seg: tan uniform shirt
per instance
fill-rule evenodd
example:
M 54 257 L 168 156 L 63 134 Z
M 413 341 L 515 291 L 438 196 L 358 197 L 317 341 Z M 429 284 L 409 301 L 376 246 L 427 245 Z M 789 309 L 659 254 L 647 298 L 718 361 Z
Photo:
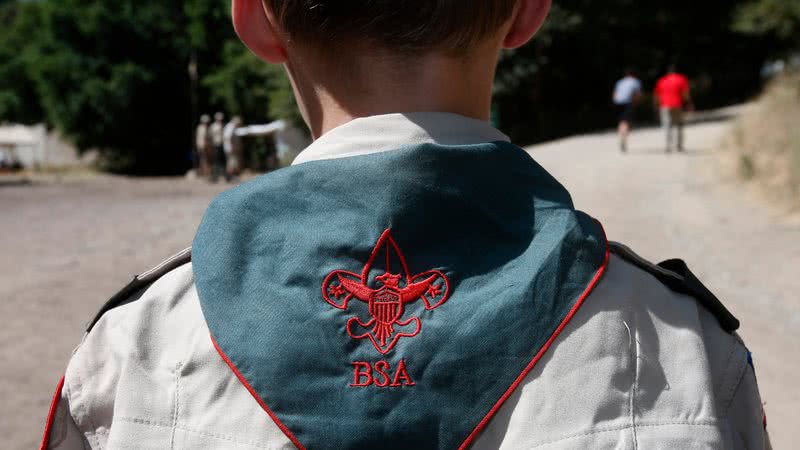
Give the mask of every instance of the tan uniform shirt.
M 694 299 L 671 291 L 649 273 L 630 263 L 630 257 L 618 252 L 611 257 L 606 274 L 536 367 L 532 370 L 473 445 L 474 449 L 674 449 L 693 448 L 726 449 L 768 449 L 756 379 L 745 346 L 737 335 L 724 332 L 715 317 Z M 127 303 L 106 313 L 78 347 L 69 364 L 49 443 L 52 449 L 170 449 L 175 448 L 278 449 L 294 447 L 243 386 L 214 349 L 195 288 L 191 262 L 183 255 L 142 277 L 147 282 L 155 280 L 149 287 L 131 295 Z M 485 123 L 447 114 L 415 114 L 410 117 L 395 115 L 356 120 L 325 135 L 297 159 L 298 163 L 392 149 L 399 142 L 414 143 L 471 144 L 506 139 Z

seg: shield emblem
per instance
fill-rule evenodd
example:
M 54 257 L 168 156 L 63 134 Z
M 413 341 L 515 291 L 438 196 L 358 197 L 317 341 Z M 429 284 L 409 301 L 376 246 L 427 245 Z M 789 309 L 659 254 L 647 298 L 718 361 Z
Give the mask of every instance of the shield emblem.
M 386 286 L 375 292 L 370 305 L 370 314 L 374 317 L 381 323 L 389 325 L 394 323 L 402 316 L 403 310 L 400 294 L 397 290 Z

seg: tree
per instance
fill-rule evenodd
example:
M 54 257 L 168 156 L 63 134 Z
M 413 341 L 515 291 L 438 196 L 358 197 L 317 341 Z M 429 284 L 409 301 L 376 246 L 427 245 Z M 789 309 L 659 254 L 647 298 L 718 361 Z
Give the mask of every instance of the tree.
M 626 68 L 632 68 L 650 89 L 669 64 L 675 62 L 691 77 L 698 106 L 707 108 L 744 100 L 759 89 L 761 81 L 759 72 L 768 52 L 769 42 L 757 37 L 743 35 L 730 30 L 737 4 L 726 0 L 711 0 L 703 2 L 644 2 L 633 0 L 564 0 L 556 4 L 545 27 L 532 44 L 503 56 L 499 69 L 496 108 L 499 112 L 501 126 L 518 142 L 532 142 L 610 126 L 615 121 L 609 100 L 614 83 Z
M 41 121 L 44 114 L 36 89 L 35 85 L 29 75 L 28 68 L 36 62 L 31 60 L 32 56 L 26 48 L 26 41 L 35 35 L 41 27 L 41 17 L 39 5 L 35 3 L 19 3 L 7 0 L 2 0 L 0 4 L 0 25 L 5 31 L 0 34 L 0 79 L 0 123 L 4 120 L 30 124 Z
M 181 173 L 189 167 L 193 130 L 199 112 L 222 110 L 260 122 L 279 117 L 298 120 L 288 81 L 280 68 L 267 66 L 249 53 L 237 40 L 230 22 L 229 2 L 222 0 L 184 0 L 180 2 L 165 2 L 156 0 L 41 0 L 36 2 L 0 0 L 0 24 L 8 31 L 0 35 L 0 120 L 27 122 L 43 121 L 59 130 L 81 150 L 96 149 L 100 151 L 104 165 L 109 171 L 142 174 Z
M 11 89 L 0 89 L 0 116 L 25 121 L 37 116 L 58 129 L 81 149 L 95 148 L 100 151 L 107 168 L 112 171 L 143 174 L 180 173 L 188 167 L 194 121 L 192 104 L 193 88 L 188 68 L 191 61 L 196 62 L 200 70 L 212 70 L 219 65 L 221 47 L 234 37 L 227 13 L 227 2 L 219 0 L 188 0 L 181 2 L 118 0 L 44 0 L 37 2 L 6 2 L 3 6 L 12 9 L 1 18 L 12 23 L 11 31 L 0 40 L 0 56 L 4 48 L 11 55 L 10 62 L 0 63 L 0 73 L 24 74 L 16 78 L 4 77 Z M 29 88 L 21 93 L 33 93 L 41 108 L 12 109 L 23 102 L 7 93 L 18 92 L 18 87 Z M 208 93 L 200 91 L 196 96 L 203 105 L 207 104 Z
M 99 148 L 110 170 L 142 174 L 179 173 L 188 168 L 193 126 L 200 112 L 212 113 L 219 110 L 244 116 L 249 122 L 262 122 L 279 118 L 300 122 L 290 85 L 281 67 L 265 65 L 243 47 L 232 32 L 228 0 L 36 0 L 0 0 L 0 119 L 28 122 L 43 120 L 83 148 Z M 546 26 L 531 45 L 503 54 L 498 70 L 495 110 L 502 128 L 521 144 L 609 126 L 613 121 L 609 105 L 612 86 L 625 67 L 635 68 L 647 86 L 652 86 L 668 63 L 677 61 L 692 80 L 698 106 L 712 107 L 745 99 L 760 87 L 759 70 L 776 41 L 764 33 L 787 39 L 797 35 L 798 0 L 753 0 L 741 7 L 727 0 L 684 3 L 644 2 L 633 0 L 564 0 L 556 4 Z
M 188 78 L 186 70 L 188 48 L 181 22 L 174 20 L 181 17 L 181 8 L 168 2 L 148 2 L 97 0 L 90 1 L 61 0 L 41 2 L 43 22 L 38 38 L 27 50 L 33 56 L 29 70 L 49 123 L 57 127 L 81 149 L 97 148 L 104 157 L 108 170 L 140 173 L 176 172 L 186 165 L 186 154 L 189 149 Z
M 758 0 L 743 5 L 738 9 L 736 19 L 733 27 L 740 32 L 759 35 L 766 35 L 771 34 L 782 40 L 787 41 L 796 46 L 800 43 L 800 0 Z
M 266 64 L 255 56 L 237 40 L 226 41 L 220 65 L 203 79 L 203 85 L 209 89 L 211 102 L 224 106 L 226 110 L 242 115 L 247 122 L 260 122 L 279 118 L 287 120 L 302 127 L 302 119 L 296 105 L 291 85 L 286 74 L 281 66 Z

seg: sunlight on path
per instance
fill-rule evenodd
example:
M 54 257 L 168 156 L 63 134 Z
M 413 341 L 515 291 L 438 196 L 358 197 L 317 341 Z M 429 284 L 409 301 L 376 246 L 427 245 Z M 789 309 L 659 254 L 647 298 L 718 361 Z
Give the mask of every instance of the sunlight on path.
M 729 128 L 729 122 L 721 121 L 695 125 L 687 128 L 687 154 L 664 154 L 661 130 L 647 128 L 632 135 L 629 154 L 619 153 L 615 134 L 605 133 L 575 137 L 529 148 L 535 159 L 565 184 L 572 193 L 577 207 L 603 221 L 610 239 L 626 243 L 643 256 L 656 262 L 675 257 L 684 258 L 692 269 L 743 322 L 741 333 L 753 353 L 775 449 L 791 448 L 800 395 L 800 338 L 797 331 L 800 326 L 800 276 L 800 227 L 786 225 L 774 219 L 773 213 L 736 185 L 719 183 L 715 147 Z

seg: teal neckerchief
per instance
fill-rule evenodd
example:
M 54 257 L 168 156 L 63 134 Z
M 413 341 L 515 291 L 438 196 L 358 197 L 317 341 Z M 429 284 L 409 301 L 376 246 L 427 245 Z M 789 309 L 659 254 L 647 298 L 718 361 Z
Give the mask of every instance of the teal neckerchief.
M 505 142 L 466 146 L 418 145 L 380 154 L 306 163 L 267 175 L 221 195 L 209 208 L 194 242 L 193 267 L 203 312 L 218 350 L 256 399 L 297 446 L 313 449 L 452 449 L 469 445 L 549 346 L 600 277 L 607 261 L 607 244 L 599 223 L 574 209 L 568 192 L 521 149 Z

